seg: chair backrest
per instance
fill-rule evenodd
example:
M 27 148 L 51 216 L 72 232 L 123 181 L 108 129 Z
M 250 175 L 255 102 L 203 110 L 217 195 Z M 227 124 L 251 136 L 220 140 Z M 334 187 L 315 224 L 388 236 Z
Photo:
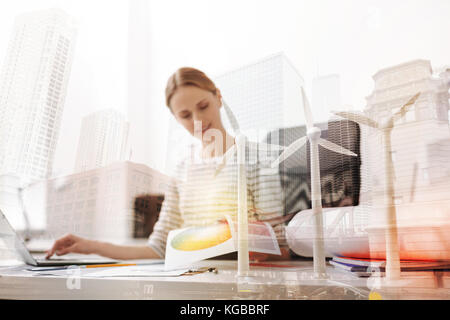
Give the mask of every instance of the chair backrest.
M 321 179 L 322 203 L 323 207 L 355 206 L 359 204 L 359 197 L 361 182 L 360 129 L 357 123 L 346 120 L 338 120 L 316 125 L 322 130 L 321 137 L 356 153 L 359 157 L 353 157 L 339 154 L 319 146 L 320 171 Z M 310 177 L 310 149 L 309 143 L 280 164 L 279 169 L 283 194 L 285 214 L 311 208 L 310 192 L 311 188 Z M 300 127 L 285 128 L 273 131 L 268 134 L 265 142 L 288 146 L 297 139 L 306 135 L 306 126 L 298 126 Z

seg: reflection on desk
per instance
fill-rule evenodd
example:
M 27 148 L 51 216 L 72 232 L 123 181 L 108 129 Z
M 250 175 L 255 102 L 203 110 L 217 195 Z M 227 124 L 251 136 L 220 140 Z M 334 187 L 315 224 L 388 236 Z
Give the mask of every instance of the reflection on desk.
M 75 267 L 62 276 L 36 276 L 31 272 L 24 270 L 24 265 L 0 269 L 0 299 L 7 299 L 191 299 L 201 299 L 205 300 L 218 299 L 324 299 L 369 299 L 369 294 L 375 290 L 381 299 L 450 299 L 450 281 L 449 273 L 439 274 L 420 272 L 408 275 L 401 284 L 388 286 L 372 278 L 359 278 L 328 266 L 329 278 L 325 280 L 315 279 L 311 261 L 284 261 L 276 263 L 293 265 L 293 268 L 283 268 L 251 267 L 252 277 L 241 279 L 236 278 L 237 261 L 206 260 L 196 263 L 194 267 L 217 267 L 218 273 L 208 272 L 185 276 L 167 277 L 149 277 L 89 278 L 80 276 Z

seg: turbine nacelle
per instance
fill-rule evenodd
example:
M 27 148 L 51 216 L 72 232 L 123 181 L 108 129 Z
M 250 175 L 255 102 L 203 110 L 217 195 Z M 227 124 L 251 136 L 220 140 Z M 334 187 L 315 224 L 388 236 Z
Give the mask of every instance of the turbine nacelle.
M 308 137 L 310 141 L 318 141 L 318 140 L 321 136 L 321 129 L 317 127 L 313 127 L 307 130 L 307 137 Z

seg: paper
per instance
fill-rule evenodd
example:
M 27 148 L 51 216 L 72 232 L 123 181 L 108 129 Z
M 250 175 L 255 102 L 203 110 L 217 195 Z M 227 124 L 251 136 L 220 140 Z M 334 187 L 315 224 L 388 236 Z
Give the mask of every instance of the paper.
M 230 230 L 227 223 L 219 223 L 216 225 L 201 227 L 190 227 L 170 231 L 168 237 L 166 247 L 165 268 L 171 268 L 179 266 L 188 266 L 194 262 L 236 251 L 234 242 Z
M 249 251 L 271 254 L 279 255 L 281 254 L 276 236 L 274 231 L 270 224 L 265 222 L 248 222 L 248 233 L 249 241 L 248 245 Z M 234 240 L 236 251 L 238 247 L 238 243 L 237 230 L 238 226 L 237 222 L 232 220 L 230 216 L 226 216 L 227 221 L 230 226 L 231 231 Z
M 116 264 L 109 264 L 106 266 L 110 267 L 109 266 L 113 267 L 118 264 L 148 265 L 157 264 L 164 264 L 164 259 L 135 259 L 133 260 L 125 260 L 119 261 L 118 260 Z M 77 267 L 77 265 L 63 265 L 59 266 L 51 266 L 35 267 L 31 267 L 25 270 L 30 271 L 41 272 L 60 270 L 66 270 L 70 268 Z M 87 268 L 89 269 L 96 266 L 94 265 L 91 264 L 87 265 L 78 265 L 82 268 Z M 103 263 L 101 266 L 104 267 Z
M 27 271 L 31 271 L 33 276 L 66 276 L 74 274 L 76 271 L 82 277 L 98 277 L 141 276 L 177 276 L 188 270 L 187 269 L 181 270 L 166 270 L 164 267 L 164 260 L 160 259 L 147 259 L 143 260 L 125 260 L 120 263 L 136 263 L 136 266 L 114 266 L 114 264 L 108 266 L 91 268 L 93 266 L 76 266 L 40 267 L 28 268 Z
M 82 275 L 82 277 L 141 277 L 162 277 L 179 276 L 189 271 L 189 269 L 183 268 L 184 269 L 166 270 L 163 264 L 160 265 L 131 266 L 125 267 L 112 267 L 100 268 L 103 270 L 90 272 Z
M 195 227 L 190 227 L 181 229 L 173 230 L 169 233 L 166 248 L 166 253 L 165 268 L 172 268 L 182 266 L 188 266 L 195 262 L 236 251 L 237 251 L 237 223 L 227 216 L 225 221 L 220 222 L 214 225 Z M 249 247 L 249 251 L 281 255 L 276 236 L 270 224 L 261 222 L 249 222 L 248 227 L 249 231 L 248 235 Z

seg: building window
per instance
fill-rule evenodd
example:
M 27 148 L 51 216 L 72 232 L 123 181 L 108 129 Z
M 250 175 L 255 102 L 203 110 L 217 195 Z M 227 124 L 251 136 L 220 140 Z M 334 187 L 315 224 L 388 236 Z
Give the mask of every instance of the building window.
M 82 188 L 87 186 L 88 184 L 88 180 L 86 179 L 82 180 L 79 182 L 79 187 Z
M 96 203 L 96 202 L 95 198 L 94 200 L 89 200 L 87 204 L 89 208 L 95 207 Z
M 422 174 L 424 181 L 429 182 L 429 173 L 428 168 L 423 168 L 422 170 Z
M 99 178 L 97 177 L 93 177 L 92 179 L 91 177 L 90 184 L 92 186 L 94 186 L 98 184 L 99 180 Z
M 403 196 L 395 196 L 394 195 L 393 200 L 394 205 L 398 205 L 403 203 Z
M 392 162 L 396 162 L 396 151 L 392 151 L 391 150 L 390 155 Z

